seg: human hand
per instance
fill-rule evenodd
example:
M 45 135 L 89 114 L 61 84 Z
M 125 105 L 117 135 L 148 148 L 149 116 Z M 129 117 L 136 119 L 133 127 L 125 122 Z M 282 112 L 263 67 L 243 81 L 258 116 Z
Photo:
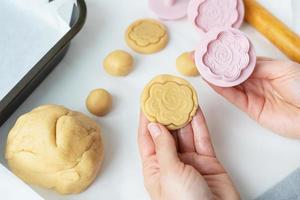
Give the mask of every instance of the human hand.
M 223 96 L 233 104 L 246 113 L 253 119 L 258 122 L 263 126 L 283 136 L 298 139 L 300 139 L 300 65 L 295 62 L 274 60 L 269 58 L 258 58 L 256 69 L 251 77 L 247 81 L 240 85 L 232 88 L 223 88 L 211 85 L 210 86 L 218 93 Z
M 143 166 L 143 170 L 145 186 L 150 195 L 152 200 L 207 200 L 209 199 L 236 200 L 240 199 L 228 175 L 217 159 L 211 142 L 207 126 L 203 115 L 199 107 L 198 112 L 189 125 L 171 134 L 165 127 L 159 124 L 151 123 L 147 120 L 143 113 L 141 112 L 138 139 L 140 154 Z

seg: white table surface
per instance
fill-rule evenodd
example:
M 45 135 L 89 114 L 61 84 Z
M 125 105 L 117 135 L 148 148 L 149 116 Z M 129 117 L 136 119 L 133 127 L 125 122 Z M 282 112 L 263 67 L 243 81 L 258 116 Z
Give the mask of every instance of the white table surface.
M 153 76 L 163 73 L 178 74 L 175 69 L 175 58 L 183 52 L 194 49 L 199 39 L 198 34 L 186 19 L 172 22 L 165 22 L 170 32 L 170 42 L 166 49 L 159 53 L 151 55 L 140 55 L 133 52 L 126 45 L 124 39 L 124 31 L 129 24 L 136 19 L 146 17 L 155 17 L 148 8 L 146 0 L 87 0 L 88 13 L 87 22 L 84 28 L 74 40 L 69 51 L 64 59 L 57 67 L 27 100 L 19 108 L 15 113 L 0 129 L 0 142 L 1 150 L 4 149 L 7 132 L 14 123 L 17 117 L 39 105 L 51 103 L 64 105 L 70 108 L 88 114 L 101 124 L 105 142 L 105 158 L 102 172 L 88 190 L 78 195 L 61 196 L 51 191 L 33 187 L 42 197 L 49 200 L 72 199 L 85 199 L 134 200 L 149 199 L 144 189 L 141 168 L 136 141 L 139 111 L 139 96 L 144 86 Z M 300 166 L 300 142 L 282 138 L 262 128 L 211 90 L 200 78 L 186 78 L 194 85 L 198 92 L 200 104 L 206 116 L 215 148 L 218 156 L 230 174 L 243 199 L 253 199 L 265 191 Z M 123 49 L 132 53 L 136 62 L 134 71 L 128 76 L 124 78 L 115 78 L 106 74 L 102 67 L 102 60 L 109 52 L 116 49 Z M 90 90 L 100 87 L 108 89 L 114 97 L 114 107 L 110 114 L 102 118 L 97 118 L 90 115 L 85 108 L 85 99 Z M 252 28 L 245 24 L 242 28 L 253 41 L 258 55 L 270 56 L 282 59 L 286 59 L 284 55 L 272 45 L 261 35 Z M 286 21 L 292 17 L 290 12 L 282 13 L 282 6 L 286 0 L 264 0 L 263 2 L 277 15 Z M 3 153 L 0 153 L 0 162 L 5 164 Z

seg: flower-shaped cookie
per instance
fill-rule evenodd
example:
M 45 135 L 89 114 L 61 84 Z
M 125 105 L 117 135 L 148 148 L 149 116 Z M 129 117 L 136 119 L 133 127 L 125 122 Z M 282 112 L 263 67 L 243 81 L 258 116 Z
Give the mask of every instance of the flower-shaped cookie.
M 168 36 L 166 28 L 162 24 L 157 21 L 153 20 L 143 19 L 145 20 L 139 20 L 130 25 L 126 32 L 126 41 L 129 46 L 130 47 L 134 50 L 140 53 L 153 53 L 158 51 L 164 48 L 166 45 L 168 41 Z
M 220 28 L 225 27 L 229 28 L 232 27 L 239 28 L 243 22 L 244 14 L 244 5 L 242 0 L 191 0 L 188 10 L 189 18 L 196 27 L 202 32 L 207 32 L 215 28 Z
M 256 58 L 255 53 L 253 46 L 250 41 L 245 34 L 240 31 L 236 29 L 216 29 L 213 31 L 208 32 L 198 48 L 195 52 L 195 63 L 203 78 L 209 82 L 215 85 L 223 87 L 230 87 L 238 85 L 248 79 L 252 73 L 255 67 L 256 62 Z
M 164 125 L 171 130 L 175 130 L 183 127 L 187 125 L 192 119 L 196 112 L 198 105 L 197 95 L 193 87 L 186 81 L 180 78 L 174 76 L 168 75 L 160 75 L 153 79 L 145 88 L 143 92 L 141 101 L 142 109 L 149 121 L 154 122 L 158 122 Z
M 166 34 L 164 29 L 158 24 L 154 23 L 150 23 L 147 21 L 141 21 L 140 23 L 135 26 L 129 34 L 130 39 L 134 40 L 137 44 L 137 45 L 145 47 L 159 42 L 164 35 Z

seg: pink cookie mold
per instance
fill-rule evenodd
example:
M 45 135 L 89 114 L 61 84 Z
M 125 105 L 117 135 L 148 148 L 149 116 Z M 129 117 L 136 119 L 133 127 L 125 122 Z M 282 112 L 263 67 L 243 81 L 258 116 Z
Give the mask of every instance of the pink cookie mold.
M 148 0 L 148 3 L 150 8 L 159 18 L 167 20 L 174 20 L 182 18 L 186 16 L 187 14 L 187 10 L 189 2 L 189 0 Z
M 188 7 L 188 18 L 192 23 L 200 32 L 205 33 L 215 28 L 240 28 L 243 22 L 245 11 L 243 0 L 191 0 Z
M 196 65 L 202 77 L 207 81 L 217 86 L 224 87 L 230 87 L 238 85 L 245 81 L 250 77 L 254 70 L 256 63 L 256 56 L 254 48 L 251 42 L 246 35 L 242 32 L 233 28 L 228 29 L 215 29 L 207 33 L 203 38 L 200 45 L 196 50 L 194 56 Z

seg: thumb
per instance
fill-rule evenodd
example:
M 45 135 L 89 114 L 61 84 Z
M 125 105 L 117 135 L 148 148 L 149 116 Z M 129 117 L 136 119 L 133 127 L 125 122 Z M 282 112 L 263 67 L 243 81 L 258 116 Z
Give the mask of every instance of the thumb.
M 159 124 L 153 123 L 148 124 L 148 129 L 154 141 L 156 149 L 156 154 L 158 161 L 159 164 L 162 171 L 165 171 L 173 167 L 179 162 L 175 141 L 173 137 L 169 131 L 163 126 Z

